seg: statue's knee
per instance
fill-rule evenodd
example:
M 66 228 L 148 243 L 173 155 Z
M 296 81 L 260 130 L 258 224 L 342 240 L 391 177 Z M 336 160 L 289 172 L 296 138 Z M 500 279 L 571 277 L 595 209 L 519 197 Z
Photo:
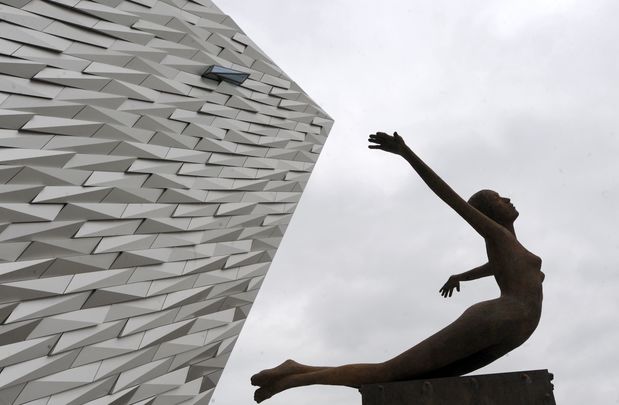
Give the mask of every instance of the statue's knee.
M 397 374 L 393 364 L 389 362 L 380 363 L 375 365 L 375 370 L 374 372 L 376 376 L 376 381 L 393 381 L 397 379 Z

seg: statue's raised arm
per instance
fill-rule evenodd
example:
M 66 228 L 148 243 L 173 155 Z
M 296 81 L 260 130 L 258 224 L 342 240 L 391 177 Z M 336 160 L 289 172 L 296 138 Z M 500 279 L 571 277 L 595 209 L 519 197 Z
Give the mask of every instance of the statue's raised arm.
M 483 238 L 496 238 L 505 235 L 505 228 L 501 226 L 480 212 L 468 203 L 461 197 L 424 162 L 408 147 L 401 136 L 396 132 L 392 135 L 382 132 L 376 132 L 378 133 L 369 135 L 370 149 L 377 149 L 396 154 L 401 156 L 409 163 L 422 179 L 436 195 L 453 209 L 477 231 Z
M 261 371 L 251 378 L 251 383 L 259 387 L 254 394 L 255 401 L 260 402 L 286 389 L 313 384 L 340 385 L 356 387 L 366 384 L 425 378 L 459 376 L 485 366 L 519 346 L 534 332 L 540 319 L 542 303 L 542 286 L 541 259 L 524 248 L 516 238 L 513 225 L 519 213 L 508 199 L 491 190 L 480 190 L 466 202 L 414 153 L 397 133 L 393 135 L 380 132 L 369 136 L 370 149 L 378 149 L 397 154 L 405 158 L 434 193 L 451 207 L 485 239 L 488 262 L 467 272 L 451 276 L 439 292 L 444 296 L 451 296 L 454 289 L 459 290 L 460 281 L 472 280 L 493 275 L 501 291 L 500 297 L 473 305 L 449 325 L 397 356 L 381 363 L 361 364 L 351 364 L 333 367 L 325 366 L 310 366 L 288 360 L 274 368 Z

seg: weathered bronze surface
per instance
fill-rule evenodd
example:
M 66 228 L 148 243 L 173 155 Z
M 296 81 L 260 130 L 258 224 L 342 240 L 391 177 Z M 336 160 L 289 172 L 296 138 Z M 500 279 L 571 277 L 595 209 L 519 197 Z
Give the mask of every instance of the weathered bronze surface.
M 362 405 L 556 405 L 553 393 L 552 376 L 547 370 L 534 370 L 528 371 L 460 377 L 452 377 L 380 384 L 365 385 L 360 388 L 362 399 Z
M 403 157 L 437 196 L 446 203 L 478 232 L 485 239 L 488 263 L 466 272 L 451 276 L 439 292 L 444 296 L 451 296 L 454 289 L 459 290 L 459 282 L 493 275 L 501 291 L 500 297 L 473 305 L 451 324 L 399 355 L 382 363 L 354 364 L 335 367 L 320 367 L 308 366 L 289 360 L 274 368 L 262 371 L 251 378 L 252 384 L 259 386 L 253 399 L 260 402 L 286 389 L 315 384 L 342 385 L 356 388 L 368 384 L 409 380 L 459 376 L 476 370 L 494 361 L 524 343 L 537 327 L 542 310 L 542 283 L 544 276 L 541 270 L 541 259 L 529 251 L 518 241 L 514 229 L 514 222 L 519 214 L 508 198 L 502 197 L 492 190 L 483 190 L 476 193 L 466 202 L 412 151 L 397 133 L 393 135 L 378 132 L 369 136 L 370 148 L 386 151 Z

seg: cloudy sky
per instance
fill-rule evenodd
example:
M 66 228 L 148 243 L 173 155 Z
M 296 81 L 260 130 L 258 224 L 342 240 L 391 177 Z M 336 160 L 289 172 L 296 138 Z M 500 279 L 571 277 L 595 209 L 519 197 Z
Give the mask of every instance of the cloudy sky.
M 498 296 L 498 289 L 491 279 L 469 282 L 451 299 L 443 299 L 437 291 L 451 274 L 462 272 L 486 262 L 483 241 L 469 226 L 431 193 L 405 162 L 392 155 L 367 149 L 367 135 L 378 130 L 399 132 L 411 147 L 457 191 L 466 197 L 481 188 L 492 188 L 511 198 L 521 214 L 515 226 L 519 238 L 526 247 L 543 258 L 545 302 L 541 325 L 525 345 L 478 372 L 498 372 L 546 368 L 555 374 L 555 396 L 559 405 L 619 404 L 619 237 L 617 233 L 619 198 L 619 3 L 613 0 L 470 0 L 463 2 L 440 0 L 386 0 L 380 3 L 355 0 L 217 0 L 217 4 L 337 121 L 334 127 L 213 398 L 212 405 L 252 405 L 251 374 L 289 358 L 316 365 L 382 361 L 400 353 L 452 321 L 472 303 Z M 270 405 L 361 404 L 358 392 L 349 388 L 316 386 L 289 390 L 265 402 Z

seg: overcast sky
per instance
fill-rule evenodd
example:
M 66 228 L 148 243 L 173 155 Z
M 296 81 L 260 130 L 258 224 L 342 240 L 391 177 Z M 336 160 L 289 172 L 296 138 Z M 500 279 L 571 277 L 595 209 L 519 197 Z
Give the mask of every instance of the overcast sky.
M 548 368 L 555 376 L 555 395 L 558 405 L 619 404 L 619 237 L 617 233 L 619 192 L 619 1 L 561 0 L 386 0 L 380 3 L 355 0 L 215 0 L 272 59 L 334 118 L 336 122 L 211 402 L 215 405 L 252 405 L 251 375 L 289 358 L 316 365 L 382 361 L 398 354 L 456 319 L 470 304 L 499 295 L 492 278 L 469 282 L 451 299 L 443 299 L 437 291 L 451 274 L 462 272 L 486 262 L 483 240 L 429 190 L 406 163 L 393 155 L 367 149 L 367 134 L 377 131 L 399 131 L 411 148 L 465 198 L 481 188 L 491 188 L 510 198 L 521 214 L 515 227 L 522 244 L 543 258 L 545 300 L 541 324 L 527 343 L 478 373 Z M 360 394 L 351 388 L 316 386 L 287 390 L 264 403 L 270 405 L 360 404 Z

